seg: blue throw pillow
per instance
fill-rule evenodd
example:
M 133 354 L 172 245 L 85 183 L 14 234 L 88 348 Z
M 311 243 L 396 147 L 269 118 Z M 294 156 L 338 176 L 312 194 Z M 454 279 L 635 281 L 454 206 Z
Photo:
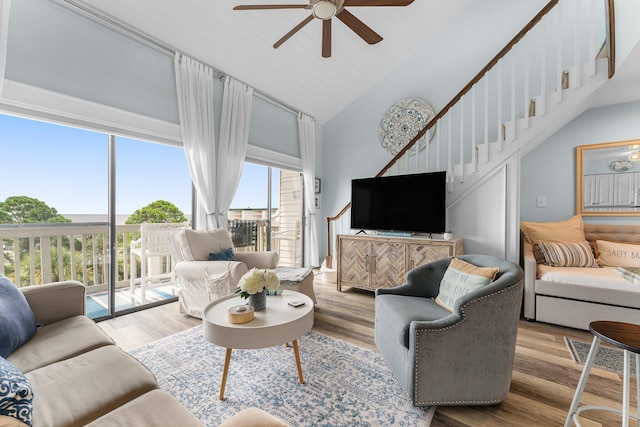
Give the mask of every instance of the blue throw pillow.
M 6 358 L 15 350 L 31 338 L 36 333 L 36 324 L 34 315 L 25 298 L 21 291 L 5 276 L 0 274 L 0 356 Z
M 235 261 L 235 257 L 234 255 L 233 248 L 229 248 L 220 252 L 212 253 L 209 254 L 209 259 L 212 261 Z
M 0 415 L 12 417 L 29 426 L 32 426 L 33 392 L 30 384 L 24 374 L 18 370 L 15 366 L 0 356 Z

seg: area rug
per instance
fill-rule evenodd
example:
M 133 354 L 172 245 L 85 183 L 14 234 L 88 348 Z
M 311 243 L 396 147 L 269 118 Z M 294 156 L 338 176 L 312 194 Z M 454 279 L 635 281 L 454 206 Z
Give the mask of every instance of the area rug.
M 215 426 L 247 407 L 258 407 L 280 418 L 292 426 L 430 426 L 436 407 L 417 408 L 412 405 L 402 387 L 381 355 L 313 331 L 308 332 L 298 340 L 305 385 L 299 383 L 292 347 L 281 346 L 251 350 L 233 349 L 223 402 L 218 399 L 226 349 L 212 344 L 205 340 L 202 326 L 198 326 L 129 352 L 153 372 L 162 388 L 175 397 L 207 426 Z
M 594 366 L 604 369 L 623 374 L 623 350 L 606 346 L 601 344 L 596 354 Z M 567 346 L 572 357 L 575 362 L 584 364 L 587 358 L 591 346 L 591 342 L 588 343 L 564 337 Z M 630 365 L 631 369 L 631 375 L 636 377 L 635 360 L 632 356 Z

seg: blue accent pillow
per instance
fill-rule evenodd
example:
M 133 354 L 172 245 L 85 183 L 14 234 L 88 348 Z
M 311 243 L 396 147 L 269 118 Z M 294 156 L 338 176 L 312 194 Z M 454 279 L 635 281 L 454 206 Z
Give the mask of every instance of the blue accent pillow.
M 34 315 L 25 298 L 21 291 L 5 276 L 0 274 L 0 356 L 4 358 L 8 357 L 12 352 L 30 339 L 36 333 L 36 324 Z
M 25 376 L 12 364 L 0 356 L 0 415 L 12 417 L 29 426 L 32 426 L 33 396 L 33 391 L 30 384 Z
M 229 248 L 220 252 L 212 253 L 209 254 L 209 259 L 212 261 L 235 261 L 235 257 L 234 255 L 233 248 Z

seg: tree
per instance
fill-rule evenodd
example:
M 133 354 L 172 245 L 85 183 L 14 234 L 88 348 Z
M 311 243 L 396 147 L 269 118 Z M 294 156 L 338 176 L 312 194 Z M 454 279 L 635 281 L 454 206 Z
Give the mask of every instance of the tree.
M 37 199 L 25 196 L 12 196 L 7 198 L 4 202 L 0 202 L 0 223 L 55 223 L 70 222 L 72 221 L 59 214 L 55 208 L 50 207 L 45 203 Z
M 135 211 L 125 222 L 127 224 L 139 224 L 143 222 L 154 223 L 173 223 L 186 222 L 187 219 L 183 213 L 178 207 L 167 201 L 161 200 L 157 200 Z

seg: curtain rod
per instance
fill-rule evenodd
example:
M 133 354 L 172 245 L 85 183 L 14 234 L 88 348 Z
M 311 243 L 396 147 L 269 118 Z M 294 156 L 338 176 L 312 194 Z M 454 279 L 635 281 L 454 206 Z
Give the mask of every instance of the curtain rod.
M 176 54 L 176 49 L 119 22 L 118 21 L 74 0 L 61 0 L 69 5 L 119 30 L 137 38 L 150 45 L 173 56 Z M 297 115 L 300 111 L 277 99 L 253 87 L 255 95 L 293 114 Z M 223 78 L 227 76 L 239 80 L 214 67 L 209 65 L 194 57 L 194 59 L 208 66 L 214 70 L 214 74 Z

